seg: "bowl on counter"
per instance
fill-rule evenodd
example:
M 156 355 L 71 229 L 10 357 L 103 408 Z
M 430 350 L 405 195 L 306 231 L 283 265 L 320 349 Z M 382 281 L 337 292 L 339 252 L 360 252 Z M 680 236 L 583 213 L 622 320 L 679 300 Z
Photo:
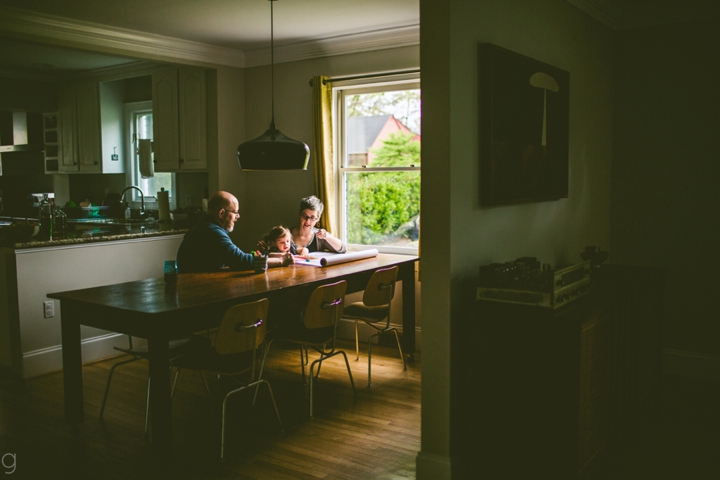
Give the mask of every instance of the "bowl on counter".
M 39 223 L 33 222 L 13 222 L 12 224 L 2 229 L 2 243 L 8 244 L 28 242 L 39 233 L 40 226 Z

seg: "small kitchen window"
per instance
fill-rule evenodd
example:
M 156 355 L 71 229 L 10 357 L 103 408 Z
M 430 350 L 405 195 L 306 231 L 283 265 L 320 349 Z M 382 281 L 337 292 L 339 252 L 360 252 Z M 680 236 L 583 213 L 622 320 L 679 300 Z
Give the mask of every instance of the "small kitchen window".
M 157 194 L 163 188 L 169 193 L 171 207 L 175 202 L 175 173 L 154 172 L 152 177 L 142 177 L 140 167 L 139 140 L 146 139 L 153 140 L 153 122 L 152 101 L 131 103 L 125 104 L 125 118 L 128 123 L 127 136 L 128 151 L 132 153 L 128 157 L 130 164 L 127 170 L 127 180 L 129 185 L 136 185 L 143 191 L 146 202 L 155 202 Z M 132 201 L 140 201 L 138 191 L 132 190 Z

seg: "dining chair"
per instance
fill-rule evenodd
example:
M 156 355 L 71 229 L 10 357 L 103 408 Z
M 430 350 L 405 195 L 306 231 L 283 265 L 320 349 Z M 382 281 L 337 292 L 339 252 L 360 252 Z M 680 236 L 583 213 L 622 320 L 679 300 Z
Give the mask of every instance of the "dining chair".
M 346 353 L 336 347 L 337 328 L 338 320 L 342 316 L 344 300 L 347 284 L 345 280 L 338 282 L 317 287 L 311 295 L 302 313 L 302 321 L 279 327 L 273 332 L 273 336 L 268 345 L 268 351 L 273 341 L 278 341 L 294 343 L 300 345 L 300 359 L 303 382 L 307 385 L 305 374 L 305 368 L 308 356 L 308 347 L 319 353 L 319 357 L 311 363 L 309 375 L 310 383 L 310 417 L 313 417 L 313 403 L 314 379 L 316 375 L 314 371 L 316 364 L 318 368 L 317 374 L 318 376 L 322 362 L 337 355 L 343 355 L 354 395 L 356 394 L 354 383 Z
M 361 302 L 355 302 L 346 306 L 342 317 L 355 320 L 355 328 L 356 360 L 359 360 L 359 340 L 358 323 L 361 321 L 373 328 L 376 332 L 368 338 L 368 388 L 371 384 L 372 346 L 373 339 L 380 336 L 384 333 L 390 332 L 394 333 L 401 358 L 403 362 L 403 369 L 406 370 L 406 364 L 397 329 L 391 323 L 391 303 L 394 293 L 399 269 L 398 266 L 376 270 L 368 282 Z
M 131 356 L 131 358 L 115 363 L 110 370 L 99 415 L 102 420 L 106 405 L 111 383 L 115 369 L 122 365 L 149 358 L 148 349 L 146 345 L 142 346 L 134 346 L 132 336 L 128 334 L 128 347 L 114 347 L 114 349 L 123 353 Z M 170 357 L 181 355 L 190 338 L 183 338 L 181 339 L 171 340 L 169 344 L 169 351 Z M 145 433 L 147 436 L 149 424 L 149 410 L 150 388 L 151 377 L 148 375 L 146 400 L 145 421 Z
M 211 393 L 204 373 L 220 377 L 227 377 L 237 382 L 241 386 L 226 393 L 223 400 L 221 438 L 221 459 L 224 459 L 227 400 L 235 394 L 254 387 L 256 397 L 261 383 L 267 386 L 277 419 L 282 430 L 282 423 L 270 384 L 261 378 L 269 344 L 263 351 L 259 372 L 256 380 L 257 349 L 263 344 L 266 334 L 266 324 L 269 300 L 262 299 L 257 301 L 233 306 L 224 314 L 213 342 L 209 337 L 197 335 L 193 337 L 184 355 L 171 359 L 171 365 L 177 368 L 171 396 L 173 397 L 181 369 L 192 369 L 200 371 L 207 391 Z M 249 380 L 245 384 L 236 377 L 249 373 Z

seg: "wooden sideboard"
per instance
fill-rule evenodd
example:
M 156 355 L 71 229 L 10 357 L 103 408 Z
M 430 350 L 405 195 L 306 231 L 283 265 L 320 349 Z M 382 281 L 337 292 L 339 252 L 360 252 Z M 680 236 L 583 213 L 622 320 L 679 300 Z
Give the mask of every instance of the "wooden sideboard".
M 463 388 L 457 403 L 462 420 L 455 423 L 462 432 L 457 449 L 461 454 L 463 471 L 476 473 L 479 478 L 580 478 L 594 462 L 599 462 L 607 446 L 620 435 L 635 411 L 653 398 L 660 377 L 663 276 L 657 269 L 604 265 L 592 272 L 592 293 L 557 310 L 498 302 L 477 302 L 473 313 L 462 326 L 458 344 L 463 349 L 457 356 L 466 375 L 456 377 Z

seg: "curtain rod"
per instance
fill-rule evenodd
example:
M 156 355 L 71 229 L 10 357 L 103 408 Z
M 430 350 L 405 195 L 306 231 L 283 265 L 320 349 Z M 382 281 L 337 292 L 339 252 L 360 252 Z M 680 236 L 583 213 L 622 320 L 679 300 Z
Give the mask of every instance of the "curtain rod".
M 388 71 L 373 73 L 347 76 L 331 77 L 326 81 L 323 82 L 324 85 L 328 81 L 332 82 L 335 81 L 354 80 L 358 79 L 371 78 L 386 76 L 405 74 L 418 73 L 420 72 L 420 68 L 415 68 L 411 69 L 401 70 Z M 309 84 L 312 88 L 313 84 L 313 80 L 312 77 L 309 81 Z

